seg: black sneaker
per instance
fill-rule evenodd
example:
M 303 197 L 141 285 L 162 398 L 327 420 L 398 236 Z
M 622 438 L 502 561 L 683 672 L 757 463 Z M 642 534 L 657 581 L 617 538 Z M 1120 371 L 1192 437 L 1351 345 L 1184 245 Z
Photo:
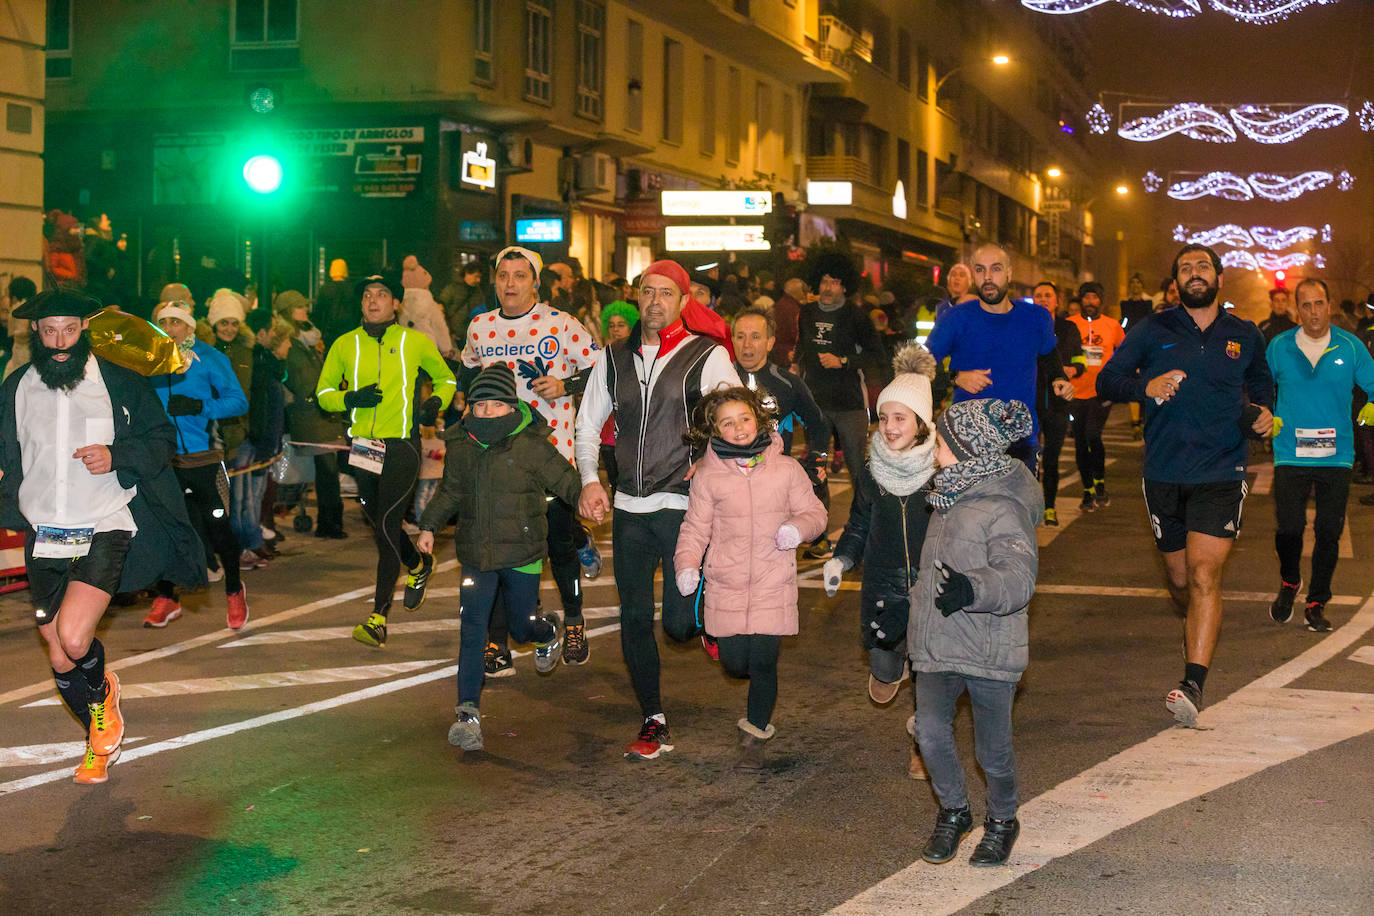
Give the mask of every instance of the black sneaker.
M 1286 624 L 1293 617 L 1293 606 L 1296 595 L 1301 587 L 1301 581 L 1292 585 L 1281 581 L 1281 585 L 1276 598 L 1271 605 L 1270 611 L 1271 619 L 1278 624 Z
M 486 678 L 497 678 L 513 676 L 517 673 L 510 655 L 494 642 L 488 642 L 484 652 L 484 666 Z
M 670 739 L 668 726 L 654 717 L 645 718 L 637 739 L 629 744 L 625 753 L 625 758 L 633 760 L 651 760 L 673 749 Z
M 1182 727 L 1191 728 L 1196 727 L 1197 718 L 1202 704 L 1201 699 L 1201 689 L 1189 680 L 1184 680 L 1166 695 L 1165 706 L 1173 715 L 1178 725 Z
M 1332 625 L 1324 615 L 1324 602 L 1309 601 L 1305 608 L 1306 628 L 1313 632 L 1328 632 L 1332 631 Z
M 422 560 L 418 569 L 409 571 L 405 581 L 403 601 L 404 606 L 407 611 L 414 611 L 420 608 L 424 601 L 428 581 L 434 568 L 434 557 L 430 554 L 422 554 Z
M 1093 498 L 1097 507 L 1104 508 L 1110 506 L 1110 499 L 1104 481 L 1096 481 L 1095 484 Z
M 586 664 L 589 659 L 589 648 L 585 631 L 585 622 L 573 623 L 569 622 L 566 626 L 562 654 L 563 662 L 568 665 L 579 665 Z
M 969 860 L 971 865 L 977 867 L 988 867 L 1006 864 L 1013 846 L 1019 834 L 1019 821 L 1014 817 L 1003 820 L 997 820 L 987 816 L 984 823 L 985 833 Z
M 949 861 L 953 858 L 962 839 L 971 831 L 973 822 L 971 812 L 968 807 L 957 809 L 941 808 L 938 813 L 935 827 L 922 853 L 923 860 L 933 864 L 941 864 Z
M 1084 490 L 1083 496 L 1079 507 L 1081 512 L 1086 513 L 1093 512 L 1097 506 L 1095 499 L 1093 490 Z

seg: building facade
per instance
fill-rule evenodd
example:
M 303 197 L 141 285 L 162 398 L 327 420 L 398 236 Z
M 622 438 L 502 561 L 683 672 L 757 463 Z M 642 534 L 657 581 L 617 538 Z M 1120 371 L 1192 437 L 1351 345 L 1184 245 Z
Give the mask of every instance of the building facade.
M 7 15 L 0 19 L 0 102 L 4 109 L 4 119 L 0 123 L 0 285 L 7 286 L 10 278 L 23 275 L 30 278 L 41 288 L 44 150 L 46 5 L 44 0 L 14 0 L 6 5 Z

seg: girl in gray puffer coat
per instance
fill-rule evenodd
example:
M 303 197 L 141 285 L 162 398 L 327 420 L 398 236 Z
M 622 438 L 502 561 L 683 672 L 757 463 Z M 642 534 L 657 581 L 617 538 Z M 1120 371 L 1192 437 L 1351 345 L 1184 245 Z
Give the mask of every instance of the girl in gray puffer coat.
M 916 679 L 918 741 L 940 808 L 935 828 L 922 856 L 936 865 L 950 860 L 973 824 L 962 766 L 953 739 L 953 721 L 959 696 L 967 689 L 973 710 L 976 756 L 987 777 L 988 800 L 983 837 L 969 862 L 977 867 L 1005 864 L 1019 832 L 1011 711 L 1016 686 L 1028 661 L 1027 607 L 1033 591 L 1039 563 L 1035 527 L 1044 510 L 1040 486 L 1024 465 L 1006 454 L 1007 446 L 1032 432 L 1030 409 L 1019 401 L 984 399 L 955 403 L 936 420 L 938 470 L 928 500 L 935 511 L 929 523 L 921 555 L 920 574 L 912 590 L 907 642 Z

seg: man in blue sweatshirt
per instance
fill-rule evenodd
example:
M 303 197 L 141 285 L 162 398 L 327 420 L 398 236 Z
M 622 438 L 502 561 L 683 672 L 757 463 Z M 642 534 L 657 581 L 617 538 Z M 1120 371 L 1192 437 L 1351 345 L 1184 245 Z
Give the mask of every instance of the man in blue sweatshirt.
M 1279 390 L 1274 423 L 1274 496 L 1277 525 L 1275 544 L 1280 563 L 1281 586 L 1269 614 L 1280 625 L 1292 619 L 1294 598 L 1301 587 L 1300 565 L 1309 493 L 1315 499 L 1314 546 L 1305 610 L 1307 630 L 1326 633 L 1332 626 L 1323 614 L 1337 560 L 1339 539 L 1343 529 L 1354 454 L 1354 438 L 1350 416 L 1353 387 L 1359 386 L 1374 400 L 1374 360 L 1358 337 L 1331 324 L 1329 293 L 1326 283 L 1315 277 L 1300 281 L 1296 290 L 1299 325 L 1275 336 L 1267 348 L 1267 358 Z M 1374 424 L 1374 402 L 1361 409 L 1358 420 L 1364 425 Z
M 1263 339 L 1254 324 L 1224 311 L 1217 301 L 1223 269 L 1218 255 L 1208 247 L 1189 244 L 1176 255 L 1173 270 L 1183 307 L 1151 315 L 1123 340 L 1097 378 L 1097 393 L 1108 401 L 1144 401 L 1144 489 L 1154 537 L 1164 557 L 1170 592 L 1179 605 L 1186 606 L 1184 678 L 1166 697 L 1165 704 L 1180 726 L 1195 727 L 1205 679 L 1218 637 L 1222 614 L 1221 575 L 1239 526 L 1246 489 L 1247 435 L 1268 436 L 1272 431 L 1273 379 L 1265 360 Z

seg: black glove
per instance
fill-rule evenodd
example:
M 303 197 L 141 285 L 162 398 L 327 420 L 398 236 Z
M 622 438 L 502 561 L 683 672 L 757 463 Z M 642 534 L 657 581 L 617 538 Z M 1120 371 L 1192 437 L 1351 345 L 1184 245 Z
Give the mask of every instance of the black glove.
M 374 383 L 364 387 L 344 393 L 344 406 L 349 409 L 362 408 L 372 408 L 381 403 L 383 396 L 378 384 Z
M 968 577 L 962 573 L 951 569 L 936 561 L 936 569 L 940 577 L 936 584 L 936 604 L 943 616 L 947 617 L 971 604 L 974 600 L 974 592 L 972 584 Z
M 418 409 L 416 415 L 417 424 L 421 426 L 433 426 L 439 416 L 442 405 L 441 399 L 437 396 L 430 396 Z
M 877 614 L 869 625 L 878 645 L 883 648 L 891 648 L 901 642 L 906 637 L 910 604 L 905 599 L 891 600 L 884 599 L 876 602 Z
M 166 411 L 169 417 L 175 417 L 197 415 L 201 413 L 203 408 L 202 400 L 179 394 L 169 395 Z

